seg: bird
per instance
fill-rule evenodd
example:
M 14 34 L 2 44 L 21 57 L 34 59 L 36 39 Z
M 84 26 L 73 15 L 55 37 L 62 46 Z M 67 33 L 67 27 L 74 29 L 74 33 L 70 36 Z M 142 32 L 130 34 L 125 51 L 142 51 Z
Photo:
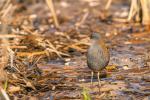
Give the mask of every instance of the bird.
M 108 65 L 110 58 L 110 54 L 108 49 L 107 46 L 106 46 L 102 36 L 98 33 L 92 33 L 90 38 L 91 42 L 89 47 L 87 51 L 87 64 L 89 68 L 90 70 L 91 68 L 91 85 L 93 85 L 93 77 L 94 73 L 97 73 L 97 76 L 99 88 L 99 93 L 100 91 L 100 80 L 99 76 L 101 71 Z

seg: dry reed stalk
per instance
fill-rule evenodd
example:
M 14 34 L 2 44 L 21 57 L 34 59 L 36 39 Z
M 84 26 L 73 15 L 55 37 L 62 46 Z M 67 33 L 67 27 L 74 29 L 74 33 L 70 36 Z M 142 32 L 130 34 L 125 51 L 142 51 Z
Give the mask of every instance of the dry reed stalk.
M 0 8 L 1 11 L 0 14 L 3 14 L 8 7 L 11 1 L 12 0 L 1 0 L 0 3 L 1 3 L 0 6 L 1 10 Z
M 142 17 L 143 15 L 142 19 L 142 23 L 146 25 L 150 25 L 150 0 L 139 0 L 141 1 L 142 11 L 143 12 L 142 15 L 143 13 Z
M 12 34 L 0 34 L 0 39 L 3 38 L 25 38 L 23 36 Z
M 59 28 L 59 24 L 56 14 L 54 7 L 53 1 L 51 0 L 46 0 L 46 2 L 52 14 L 55 26 L 57 27 L 55 28 Z
M 89 45 L 91 44 L 86 40 L 89 40 L 89 38 L 85 38 L 79 41 L 74 41 L 76 42 L 72 44 L 67 46 L 68 47 L 63 48 L 66 50 L 69 48 L 72 48 L 77 50 L 81 52 L 86 52 L 87 50 L 82 48 L 80 45 L 90 46 Z
M 11 4 L 10 4 L 3 14 L 1 18 L 5 18 L 8 14 L 11 9 L 12 9 L 13 5 Z
M 131 0 L 130 12 L 129 13 L 127 21 L 128 20 L 129 21 L 133 18 L 135 18 L 135 21 L 140 22 L 138 21 L 143 21 L 141 22 L 145 25 L 150 25 L 150 0 Z
M 49 41 L 45 41 L 48 43 L 48 47 L 50 47 L 46 49 L 49 51 L 54 52 L 60 57 L 62 56 L 60 55 L 69 56 L 68 54 L 64 53 L 63 53 L 57 50 L 53 44 Z
M 27 49 L 27 46 L 10 46 L 11 49 Z M 0 46 L 0 50 L 1 49 L 5 46 Z
M 60 52 L 56 50 L 48 48 L 46 48 L 47 51 L 51 53 L 51 52 L 56 53 L 61 59 L 62 55 L 65 56 L 69 56 L 67 57 L 71 56 L 65 53 Z
M 105 10 L 108 10 L 109 9 L 112 2 L 112 0 L 108 0 L 106 6 L 105 5 Z
M 6 100 L 10 100 L 10 99 L 5 90 L 0 86 L 0 90 L 5 99 Z
M 0 16 L 1 22 L 2 22 L 6 24 L 6 23 L 9 24 L 11 23 L 12 19 L 12 15 L 14 12 L 16 8 L 16 6 L 14 6 L 11 2 L 11 0 L 5 0 L 7 1 L 3 2 L 3 6 L 0 12 L 0 14 L 1 18 Z
M 7 79 L 7 75 L 5 71 L 4 70 L 5 67 L 8 63 L 9 58 L 8 60 L 9 56 L 9 55 L 7 51 L 7 47 L 9 46 L 9 41 L 5 38 L 4 37 L 0 40 L 2 40 L 2 44 L 0 44 L 4 47 L 1 49 L 1 55 L 2 55 L 1 59 L 1 63 L 0 66 L 1 64 L 0 69 L 0 81 L 6 81 Z M 2 34 L 7 33 L 7 30 L 5 29 L 7 29 L 5 25 L 0 32 Z
M 32 57 L 33 56 L 43 55 L 46 54 L 46 51 L 40 51 L 38 52 L 31 52 L 33 53 L 25 52 L 17 52 L 17 56 L 23 57 L 24 56 Z
M 139 9 L 140 11 L 139 4 L 138 0 L 131 0 L 130 13 L 129 11 L 128 19 L 126 20 L 130 21 L 134 16 L 139 16 Z M 139 18 L 138 17 L 138 19 L 139 19 Z M 138 14 L 138 15 L 137 15 L 137 14 Z
M 75 24 L 77 29 L 81 26 L 83 25 L 89 14 L 89 12 L 86 12 L 83 16 L 80 22 L 78 22 Z

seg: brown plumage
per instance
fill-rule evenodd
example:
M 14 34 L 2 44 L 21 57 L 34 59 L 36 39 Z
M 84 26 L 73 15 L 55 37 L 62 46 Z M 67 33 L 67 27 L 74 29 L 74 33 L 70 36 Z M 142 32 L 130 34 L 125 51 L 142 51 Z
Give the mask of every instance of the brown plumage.
M 99 72 L 102 70 L 108 65 L 110 57 L 109 51 L 106 46 L 104 42 L 104 41 L 100 35 L 101 34 L 95 33 L 94 32 L 91 36 L 91 40 L 92 42 L 87 52 L 87 63 L 88 67 L 92 70 L 91 83 L 92 85 L 93 73 L 95 72 L 99 73 L 97 75 L 99 83 L 99 87 L 100 85 Z

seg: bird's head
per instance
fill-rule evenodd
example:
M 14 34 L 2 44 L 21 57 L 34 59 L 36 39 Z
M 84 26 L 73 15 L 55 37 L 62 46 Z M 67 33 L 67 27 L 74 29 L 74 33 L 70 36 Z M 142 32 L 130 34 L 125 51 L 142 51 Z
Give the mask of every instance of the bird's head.
M 98 33 L 92 33 L 90 38 L 92 39 L 90 40 L 100 40 L 101 39 L 101 35 Z
M 98 33 L 92 33 L 90 38 L 91 40 L 91 44 L 94 44 L 101 40 L 101 35 Z

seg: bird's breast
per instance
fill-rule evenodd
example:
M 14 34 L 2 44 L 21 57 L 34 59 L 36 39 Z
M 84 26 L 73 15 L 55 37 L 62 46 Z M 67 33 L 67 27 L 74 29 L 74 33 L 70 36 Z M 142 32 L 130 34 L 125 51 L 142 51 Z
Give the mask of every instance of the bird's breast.
M 87 56 L 87 63 L 89 68 L 95 71 L 98 71 L 106 67 L 109 61 L 109 52 L 107 48 L 105 47 L 103 47 L 99 45 L 93 45 L 88 49 Z

